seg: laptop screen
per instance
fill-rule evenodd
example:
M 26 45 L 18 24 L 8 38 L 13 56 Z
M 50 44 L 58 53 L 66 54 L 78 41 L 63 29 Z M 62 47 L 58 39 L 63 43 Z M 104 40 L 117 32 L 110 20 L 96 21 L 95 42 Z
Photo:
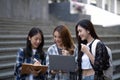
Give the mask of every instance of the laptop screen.
M 70 56 L 56 55 L 49 55 L 49 66 L 50 70 L 58 70 L 59 71 L 60 70 L 64 72 L 75 72 L 76 66 L 77 68 L 77 65 L 75 61 L 75 56 Z

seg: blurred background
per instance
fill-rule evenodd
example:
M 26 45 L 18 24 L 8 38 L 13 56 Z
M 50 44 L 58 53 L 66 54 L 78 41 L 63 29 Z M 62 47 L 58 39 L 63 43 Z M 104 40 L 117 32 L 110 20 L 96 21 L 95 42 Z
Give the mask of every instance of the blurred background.
M 28 32 L 32 27 L 40 27 L 43 31 L 45 39 L 44 51 L 46 51 L 48 47 L 52 44 L 53 44 L 52 33 L 54 28 L 58 25 L 62 24 L 66 24 L 70 30 L 73 38 L 76 43 L 75 34 L 75 26 L 79 20 L 86 19 L 87 19 L 91 20 L 95 27 L 96 32 L 97 32 L 100 37 L 105 43 L 106 45 L 110 47 L 112 51 L 114 72 L 113 80 L 120 80 L 120 0 L 0 0 L 0 80 L 14 80 L 14 76 L 13 74 L 14 70 L 14 66 L 16 62 L 16 55 L 17 51 L 19 48 L 23 48 L 25 47 L 26 39 Z

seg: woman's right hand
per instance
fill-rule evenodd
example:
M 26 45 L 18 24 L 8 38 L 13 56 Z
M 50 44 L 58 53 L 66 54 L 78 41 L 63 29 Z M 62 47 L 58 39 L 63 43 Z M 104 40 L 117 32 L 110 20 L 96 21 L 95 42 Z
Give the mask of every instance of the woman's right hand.
M 89 51 L 88 45 L 87 47 L 85 44 L 81 44 L 81 51 L 84 53 L 88 53 Z
M 38 61 L 37 61 L 32 65 L 36 66 L 40 66 L 42 64 Z
M 81 44 L 81 51 L 87 55 L 90 59 L 93 64 L 94 64 L 95 57 L 94 59 L 94 57 L 89 50 L 89 47 L 83 44 Z

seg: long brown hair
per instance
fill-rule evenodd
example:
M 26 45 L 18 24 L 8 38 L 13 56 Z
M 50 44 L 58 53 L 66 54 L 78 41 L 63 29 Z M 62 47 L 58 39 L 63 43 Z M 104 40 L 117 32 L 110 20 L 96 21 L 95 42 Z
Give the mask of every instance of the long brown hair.
M 65 48 L 65 49 L 69 51 L 70 55 L 73 55 L 75 46 L 74 47 L 74 42 L 71 35 L 69 30 L 66 25 L 61 25 L 57 26 L 54 30 L 53 33 L 53 35 L 55 31 L 58 31 L 61 37 L 62 42 Z

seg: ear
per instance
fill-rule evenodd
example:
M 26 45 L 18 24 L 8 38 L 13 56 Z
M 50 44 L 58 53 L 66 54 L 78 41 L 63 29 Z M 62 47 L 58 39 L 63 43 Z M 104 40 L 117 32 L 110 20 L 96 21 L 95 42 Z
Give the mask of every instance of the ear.
M 88 35 L 90 32 L 88 29 L 87 31 Z
M 32 38 L 28 37 L 29 40 L 32 40 L 30 39 Z

